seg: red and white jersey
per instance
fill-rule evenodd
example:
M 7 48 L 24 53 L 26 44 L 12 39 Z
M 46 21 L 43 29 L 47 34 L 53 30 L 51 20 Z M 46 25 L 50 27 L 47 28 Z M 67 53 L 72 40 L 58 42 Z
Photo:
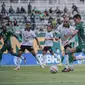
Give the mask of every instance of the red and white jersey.
M 29 46 L 33 46 L 33 41 L 36 36 L 36 35 L 32 30 L 28 31 L 27 30 L 23 30 L 21 31 L 22 37 L 22 44 L 21 45 Z

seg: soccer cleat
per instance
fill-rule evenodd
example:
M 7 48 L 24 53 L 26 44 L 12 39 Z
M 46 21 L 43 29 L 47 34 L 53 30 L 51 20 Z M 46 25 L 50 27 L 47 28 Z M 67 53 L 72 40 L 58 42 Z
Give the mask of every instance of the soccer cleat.
M 74 67 L 70 67 L 71 71 L 74 71 Z
M 65 68 L 61 71 L 64 72 L 70 72 L 72 70 L 70 68 L 66 69 L 68 68 Z
M 19 70 L 21 69 L 16 67 L 14 70 Z
M 59 63 L 58 66 L 61 67 L 64 65 L 61 63 Z
M 44 65 L 43 64 L 39 65 L 42 67 L 40 68 L 44 68 Z
M 44 68 L 44 65 L 41 63 L 39 63 L 40 67 L 43 68 Z
M 42 64 L 45 66 L 46 66 L 46 63 Z

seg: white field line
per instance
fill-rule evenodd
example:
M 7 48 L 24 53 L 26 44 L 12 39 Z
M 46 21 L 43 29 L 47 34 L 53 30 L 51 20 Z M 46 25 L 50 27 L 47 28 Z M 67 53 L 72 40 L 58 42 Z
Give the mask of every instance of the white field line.
M 83 83 L 81 82 L 85 83 L 85 81 L 32 81 L 24 82 L 20 81 L 22 82 L 0 82 L 0 85 L 3 84 L 33 84 L 46 83 Z

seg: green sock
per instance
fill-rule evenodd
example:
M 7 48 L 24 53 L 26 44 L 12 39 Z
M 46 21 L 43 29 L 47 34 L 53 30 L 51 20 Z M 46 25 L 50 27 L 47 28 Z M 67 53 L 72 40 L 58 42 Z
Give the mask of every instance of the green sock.
M 72 54 L 69 54 L 69 63 L 72 63 L 73 61 L 73 59 Z
M 62 63 L 64 59 L 64 56 L 62 56 L 61 61 Z
M 0 63 L 2 59 L 2 54 L 0 54 Z

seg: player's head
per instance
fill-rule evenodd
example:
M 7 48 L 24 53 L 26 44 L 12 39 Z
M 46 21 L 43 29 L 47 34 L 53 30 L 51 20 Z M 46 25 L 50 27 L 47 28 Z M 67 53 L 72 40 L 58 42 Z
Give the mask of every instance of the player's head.
M 2 25 L 2 28 L 3 32 L 7 32 L 5 31 L 7 30 L 5 25 Z
M 75 14 L 73 18 L 75 23 L 77 24 L 81 22 L 81 16 L 78 14 L 76 14 L 76 16 Z
M 52 25 L 48 25 L 47 27 L 47 31 L 50 32 L 51 32 L 53 28 Z
M 31 28 L 31 23 L 26 23 L 26 28 L 25 29 L 29 31 Z
M 69 17 L 65 17 L 63 21 L 63 26 L 69 28 Z

